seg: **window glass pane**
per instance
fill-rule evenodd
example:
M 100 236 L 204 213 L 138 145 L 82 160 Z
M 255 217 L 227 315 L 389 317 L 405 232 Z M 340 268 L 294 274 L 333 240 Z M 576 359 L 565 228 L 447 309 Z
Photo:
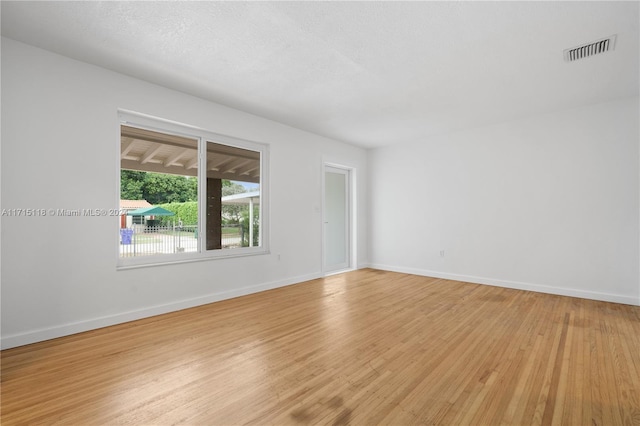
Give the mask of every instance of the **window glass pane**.
M 261 221 L 261 208 L 260 174 L 261 156 L 260 152 L 231 146 L 214 142 L 207 142 L 206 203 L 206 250 L 213 250 L 230 249 L 244 247 L 261 247 L 260 225 Z
M 120 258 L 166 254 L 198 252 L 198 139 L 181 136 L 121 125 L 120 172 L 120 207 L 123 214 L 120 218 Z

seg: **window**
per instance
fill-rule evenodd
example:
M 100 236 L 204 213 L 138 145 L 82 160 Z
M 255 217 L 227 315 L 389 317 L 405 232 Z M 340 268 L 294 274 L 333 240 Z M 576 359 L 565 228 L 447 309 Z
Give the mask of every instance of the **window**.
M 204 130 L 133 113 L 120 112 L 119 170 L 120 182 L 120 207 L 118 257 L 120 267 L 187 261 L 220 257 L 267 253 L 266 197 L 268 149 L 266 145 L 217 134 Z

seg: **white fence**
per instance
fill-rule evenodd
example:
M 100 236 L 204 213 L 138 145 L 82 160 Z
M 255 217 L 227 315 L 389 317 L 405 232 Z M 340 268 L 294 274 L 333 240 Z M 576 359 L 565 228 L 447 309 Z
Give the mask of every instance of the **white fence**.
M 143 256 L 161 254 L 189 252 L 197 252 L 198 248 L 198 234 L 197 225 L 177 227 L 167 226 L 149 227 L 142 225 L 134 225 L 134 228 L 126 228 L 120 229 L 120 257 L 126 257 Z M 240 232 L 238 228 L 223 228 L 222 239 L 222 249 L 227 248 L 240 247 L 241 243 Z

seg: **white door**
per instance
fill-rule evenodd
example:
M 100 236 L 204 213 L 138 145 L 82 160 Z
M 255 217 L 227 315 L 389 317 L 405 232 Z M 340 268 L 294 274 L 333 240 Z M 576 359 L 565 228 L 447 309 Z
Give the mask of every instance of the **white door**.
M 351 264 L 350 217 L 350 174 L 349 170 L 325 165 L 324 172 L 324 245 L 323 262 L 324 272 L 329 273 L 350 268 Z

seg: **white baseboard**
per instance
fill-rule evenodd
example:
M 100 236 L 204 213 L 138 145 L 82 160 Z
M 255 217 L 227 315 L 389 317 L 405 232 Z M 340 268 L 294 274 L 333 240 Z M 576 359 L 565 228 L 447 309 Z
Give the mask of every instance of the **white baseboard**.
M 636 298 L 629 296 L 589 291 L 545 285 L 519 282 L 464 275 L 454 274 L 415 268 L 393 266 L 373 263 L 368 265 L 370 268 L 430 277 L 501 287 L 522 290 L 565 296 L 632 305 L 636 306 L 640 306 L 640 298 Z
M 56 338 L 105 327 L 172 312 L 259 292 L 320 278 L 323 274 L 319 273 L 309 274 L 290 278 L 211 294 L 203 296 L 126 312 L 94 318 L 82 321 L 54 326 L 11 335 L 3 336 L 0 341 L 0 349 L 7 349 Z
M 0 341 L 0 349 L 7 349 L 105 327 L 163 314 L 228 299 L 320 278 L 324 275 L 319 272 L 300 276 L 211 294 L 199 297 L 112 315 L 94 318 L 82 321 L 54 326 L 11 335 L 3 336 Z M 480 284 L 566 296 L 640 306 L 640 298 L 620 295 L 535 284 L 501 280 L 405 267 L 401 267 L 374 263 L 358 264 L 357 269 L 370 268 L 423 276 Z

